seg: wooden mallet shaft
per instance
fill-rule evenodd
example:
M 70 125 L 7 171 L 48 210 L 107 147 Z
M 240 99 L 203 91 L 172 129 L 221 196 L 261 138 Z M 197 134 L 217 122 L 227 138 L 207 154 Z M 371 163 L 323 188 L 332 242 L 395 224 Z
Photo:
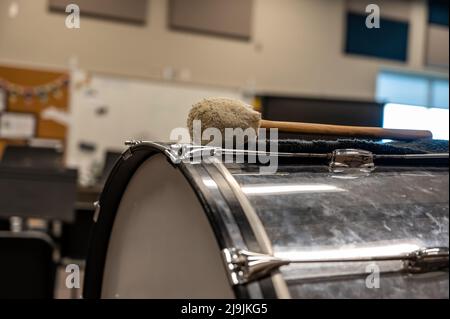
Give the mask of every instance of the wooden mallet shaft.
M 280 132 L 307 134 L 315 135 L 332 136 L 352 137 L 365 138 L 382 139 L 405 140 L 430 139 L 433 137 L 432 132 L 425 130 L 388 129 L 376 127 L 350 126 L 321 124 L 294 122 L 273 121 L 265 120 L 261 120 L 260 125 L 261 128 L 277 128 Z

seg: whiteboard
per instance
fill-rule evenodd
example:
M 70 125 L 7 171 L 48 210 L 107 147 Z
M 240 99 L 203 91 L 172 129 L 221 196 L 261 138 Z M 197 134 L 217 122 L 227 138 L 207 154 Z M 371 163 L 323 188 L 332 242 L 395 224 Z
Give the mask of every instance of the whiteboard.
M 149 81 L 93 74 L 91 75 L 90 84 L 77 88 L 77 79 L 83 76 L 73 73 L 72 78 L 70 123 L 68 139 L 67 165 L 80 168 L 82 179 L 88 175 L 93 165 L 102 163 L 104 154 L 107 149 L 120 150 L 125 149 L 124 144 L 125 140 L 147 140 L 164 142 L 168 141 L 172 130 L 179 127 L 186 127 L 186 119 L 191 106 L 202 99 L 208 97 L 226 97 L 243 99 L 242 93 L 237 90 L 170 83 Z M 96 145 L 96 152 L 88 153 L 81 151 L 79 147 L 79 143 L 91 143 Z

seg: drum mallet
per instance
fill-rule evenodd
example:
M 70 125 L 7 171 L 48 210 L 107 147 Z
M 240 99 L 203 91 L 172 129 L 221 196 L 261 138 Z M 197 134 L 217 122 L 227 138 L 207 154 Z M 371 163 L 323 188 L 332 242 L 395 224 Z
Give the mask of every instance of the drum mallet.
M 433 134 L 430 131 L 422 130 L 387 129 L 376 127 L 352 126 L 320 124 L 296 122 L 272 121 L 262 119 L 260 113 L 252 109 L 252 107 L 238 100 L 227 98 L 207 98 L 193 105 L 188 117 L 187 125 L 192 136 L 193 128 L 193 120 L 201 120 L 202 133 L 206 128 L 217 128 L 223 133 L 226 128 L 243 128 L 241 129 L 253 128 L 257 133 L 259 128 L 276 128 L 281 132 L 305 134 L 324 136 L 333 136 L 359 138 L 381 139 L 404 140 L 431 139 Z

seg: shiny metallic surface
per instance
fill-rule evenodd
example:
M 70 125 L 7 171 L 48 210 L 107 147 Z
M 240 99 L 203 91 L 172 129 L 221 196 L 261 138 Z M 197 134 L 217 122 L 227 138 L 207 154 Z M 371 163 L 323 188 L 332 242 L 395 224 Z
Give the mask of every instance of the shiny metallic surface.
M 449 189 L 448 168 L 394 167 L 379 167 L 368 176 L 347 178 L 330 173 L 326 166 L 311 166 L 281 165 L 276 174 L 259 175 L 257 165 L 239 164 L 228 164 L 228 168 L 238 182 L 259 216 L 272 242 L 275 256 L 292 259 L 299 258 L 324 258 L 331 256 L 347 256 L 352 254 L 411 253 L 427 247 L 448 247 L 449 235 L 448 215 L 449 211 L 448 199 Z M 430 297 L 449 298 L 448 271 L 434 275 L 414 275 L 400 271 L 405 268 L 403 262 L 388 260 L 381 261 L 345 263 L 340 262 L 328 263 L 293 264 L 280 268 L 287 282 L 293 298 L 391 298 Z M 379 277 L 379 288 L 370 288 L 365 279 L 373 274 Z

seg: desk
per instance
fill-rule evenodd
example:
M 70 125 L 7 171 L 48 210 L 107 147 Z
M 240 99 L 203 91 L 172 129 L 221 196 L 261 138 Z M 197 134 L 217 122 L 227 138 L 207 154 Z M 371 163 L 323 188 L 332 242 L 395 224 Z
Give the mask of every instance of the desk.
M 57 220 L 66 222 L 70 222 L 74 220 L 74 214 L 76 198 L 77 170 L 71 169 L 43 168 L 10 166 L 1 163 L 0 168 L 0 217 L 8 217 L 12 216 L 40 218 L 50 220 Z

